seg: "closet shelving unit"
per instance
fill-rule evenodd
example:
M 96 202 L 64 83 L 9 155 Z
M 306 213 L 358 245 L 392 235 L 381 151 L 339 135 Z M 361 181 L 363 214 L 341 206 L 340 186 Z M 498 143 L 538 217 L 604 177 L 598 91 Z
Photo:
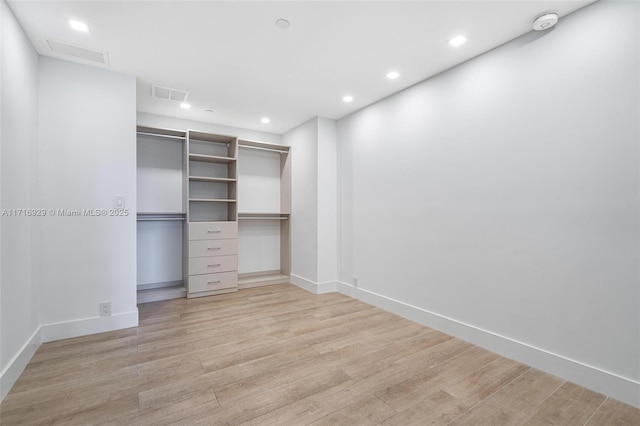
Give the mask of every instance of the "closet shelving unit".
M 187 160 L 188 181 L 189 221 L 237 221 L 236 199 L 237 187 L 237 140 L 233 137 L 203 133 L 189 130 L 186 156 Z M 225 205 L 226 214 L 221 214 L 220 204 Z
M 137 193 L 138 253 L 138 303 L 185 297 L 191 298 L 233 292 L 239 289 L 289 282 L 290 260 L 289 236 L 291 171 L 289 147 L 190 130 L 171 130 L 138 126 L 138 189 Z M 239 173 L 239 162 L 244 169 Z
M 230 136 L 218 135 L 188 130 L 185 151 L 185 167 L 187 171 L 186 190 L 188 203 L 187 216 L 188 221 L 184 242 L 184 249 L 188 254 L 185 261 L 184 278 L 187 283 L 187 298 L 198 297 L 238 291 L 237 270 L 238 261 L 237 240 L 237 138 Z
M 259 203 L 246 203 L 251 206 L 256 206 L 259 208 L 238 212 L 239 227 L 243 228 L 243 224 L 254 223 L 272 223 L 276 220 L 279 225 L 279 268 L 239 273 L 238 285 L 239 289 L 284 283 L 288 283 L 290 279 L 290 224 L 289 224 L 291 204 L 291 166 L 288 146 L 272 144 L 256 141 L 240 139 L 238 143 L 239 151 L 239 160 L 243 161 L 243 152 L 249 152 L 253 150 L 262 151 L 279 156 L 279 200 L 271 200 L 268 204 L 270 209 L 262 209 Z M 242 175 L 239 179 L 242 183 Z
M 161 129 L 137 126 L 137 241 L 138 280 L 137 287 L 137 298 L 139 303 L 186 297 L 186 288 L 182 276 L 183 254 L 180 242 L 183 237 L 186 214 L 186 205 L 183 195 L 183 181 L 185 177 L 183 167 L 183 152 L 187 132 L 176 130 Z

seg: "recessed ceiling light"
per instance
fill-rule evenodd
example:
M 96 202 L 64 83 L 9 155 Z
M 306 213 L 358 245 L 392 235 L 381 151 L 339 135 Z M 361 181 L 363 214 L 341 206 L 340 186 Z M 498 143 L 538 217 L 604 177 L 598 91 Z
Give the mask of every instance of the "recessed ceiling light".
M 69 21 L 68 21 L 71 28 L 77 31 L 82 32 L 88 33 L 89 31 L 89 27 L 86 23 L 79 21 L 70 19 Z
M 188 103 L 184 103 L 184 102 L 180 104 L 180 107 L 183 109 L 190 109 L 191 107 L 192 106 Z
M 461 35 L 459 35 L 449 40 L 448 43 L 456 47 L 461 45 L 467 41 L 467 38 Z
M 285 29 L 290 27 L 290 23 L 288 20 L 284 19 L 281 18 L 281 19 L 276 20 L 275 23 L 276 26 L 281 29 Z
M 353 96 L 349 95 L 345 95 L 342 99 L 342 101 L 348 103 L 354 100 Z
M 263 117 L 261 120 L 262 123 L 266 124 L 270 123 L 270 118 L 266 117 Z
M 398 72 L 394 71 L 387 73 L 386 76 L 387 78 L 391 80 L 393 80 L 399 77 L 401 75 Z

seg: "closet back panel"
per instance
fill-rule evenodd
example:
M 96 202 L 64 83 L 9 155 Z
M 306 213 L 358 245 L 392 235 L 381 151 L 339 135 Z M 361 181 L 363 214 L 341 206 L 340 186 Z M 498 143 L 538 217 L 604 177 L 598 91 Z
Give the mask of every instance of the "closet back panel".
M 137 142 L 137 206 L 138 212 L 168 212 L 175 213 L 184 211 L 183 204 L 183 142 L 174 140 L 138 135 Z
M 228 147 L 226 143 L 215 143 L 190 139 L 189 143 L 190 147 L 189 149 L 190 153 L 195 154 L 209 155 L 223 157 L 229 157 Z
M 221 178 L 226 178 L 231 177 L 229 169 L 229 165 L 225 164 L 210 163 L 206 163 L 194 161 L 189 161 L 189 174 L 192 176 L 204 177 Z
M 264 151 L 240 147 L 238 158 L 238 210 L 242 213 L 258 212 L 263 213 L 280 213 L 280 153 Z
M 225 183 L 217 183 L 203 182 L 191 181 L 189 184 L 189 192 L 190 198 L 203 199 L 225 199 L 232 198 L 233 195 L 229 184 Z
M 183 223 L 179 221 L 138 221 L 137 226 L 137 285 L 175 281 L 183 281 L 183 271 L 182 248 L 183 242 Z
M 235 216 L 229 213 L 229 207 L 228 203 L 193 202 L 189 202 L 189 222 L 200 222 L 204 221 L 208 222 L 215 221 L 235 221 Z
M 238 272 L 242 274 L 263 271 L 273 271 L 280 270 L 280 220 L 240 220 L 238 228 Z

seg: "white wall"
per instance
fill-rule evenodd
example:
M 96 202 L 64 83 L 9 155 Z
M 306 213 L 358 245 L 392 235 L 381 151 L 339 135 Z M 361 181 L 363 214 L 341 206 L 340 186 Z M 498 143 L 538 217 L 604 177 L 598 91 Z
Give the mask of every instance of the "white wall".
M 388 306 L 481 344 L 638 406 L 640 390 L 639 197 L 639 5 L 631 2 L 599 2 L 562 19 L 553 31 L 527 35 L 338 121 L 341 228 L 341 281 L 348 284 L 358 275 L 360 291 L 343 285 L 341 289 Z
M 45 217 L 42 229 L 42 276 L 47 278 L 42 283 L 42 311 L 43 339 L 50 340 L 137 325 L 136 288 L 136 117 L 135 78 L 103 70 L 41 56 L 39 71 L 39 157 L 47 160 L 40 163 L 39 174 L 41 206 L 47 209 L 113 209 L 115 195 L 124 196 L 130 214 L 125 217 Z M 99 318 L 99 302 L 112 302 L 112 317 Z
M 283 144 L 291 147 L 290 155 L 292 179 L 290 231 L 291 237 L 291 267 L 292 283 L 298 277 L 302 280 L 316 284 L 318 271 L 317 258 L 317 212 L 318 201 L 317 184 L 318 156 L 317 145 L 318 121 L 314 118 L 283 135 Z
M 137 135 L 137 212 L 156 213 L 179 213 L 184 211 L 183 176 L 184 141 Z M 183 221 L 138 221 L 137 226 L 137 285 L 165 283 L 183 282 Z
M 35 207 L 38 156 L 37 149 L 37 88 L 38 56 L 6 3 L 2 0 L 0 4 L 0 161 L 0 209 L 26 209 Z M 31 217 L 2 215 L 0 219 L 1 246 L 0 251 L 1 276 L 0 287 L 0 400 L 4 397 L 26 365 L 40 343 L 39 328 L 39 300 L 40 292 L 38 234 L 37 220 Z
M 313 292 L 319 293 L 335 291 L 337 279 L 337 162 L 337 130 L 335 121 L 320 117 L 316 117 L 285 134 L 283 138 L 286 144 L 291 146 L 292 176 L 292 197 L 291 230 L 292 252 L 291 279 L 293 283 Z
M 163 139 L 139 134 L 137 138 L 137 167 L 136 171 L 137 191 L 137 207 L 139 212 L 169 212 L 178 213 L 184 211 L 183 182 L 183 157 L 184 145 L 182 140 Z
M 280 194 L 281 185 L 280 180 L 280 172 L 281 154 L 277 152 L 262 151 L 248 148 L 239 148 L 237 169 L 238 179 L 238 212 L 279 213 L 281 201 Z
M 272 152 L 247 148 L 239 148 L 238 153 L 237 171 L 238 175 L 237 191 L 238 197 L 238 213 L 279 213 L 281 202 L 281 154 L 277 152 Z M 241 220 L 238 224 L 238 270 L 239 274 L 280 270 L 280 220 Z
M 240 220 L 238 224 L 238 273 L 240 274 L 270 271 L 274 272 L 280 270 L 280 221 L 274 220 Z
M 318 210 L 317 220 L 318 250 L 318 283 L 329 283 L 334 286 L 338 276 L 337 265 L 337 169 L 337 124 L 335 120 L 318 117 L 318 140 L 317 144 L 318 156 L 317 178 L 318 192 L 317 206 Z

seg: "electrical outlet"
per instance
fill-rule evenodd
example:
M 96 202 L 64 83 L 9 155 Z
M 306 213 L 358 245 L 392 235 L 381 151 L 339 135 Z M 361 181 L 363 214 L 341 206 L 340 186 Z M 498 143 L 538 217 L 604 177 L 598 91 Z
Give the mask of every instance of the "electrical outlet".
M 353 286 L 357 288 L 359 283 L 359 278 L 357 277 L 353 277 Z
M 100 311 L 100 316 L 103 317 L 111 316 L 111 302 L 102 302 L 104 303 L 100 303 L 99 307 Z

